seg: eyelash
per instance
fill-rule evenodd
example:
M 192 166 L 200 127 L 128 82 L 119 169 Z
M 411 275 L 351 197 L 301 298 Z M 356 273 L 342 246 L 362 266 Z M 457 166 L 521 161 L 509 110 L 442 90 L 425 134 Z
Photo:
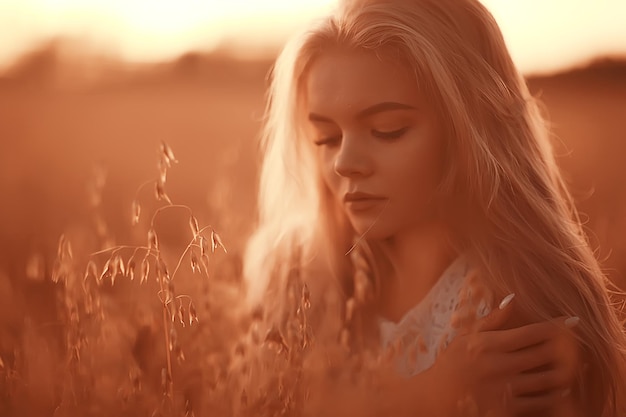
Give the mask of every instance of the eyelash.
M 372 135 L 378 138 L 383 139 L 397 139 L 404 135 L 409 128 L 407 127 L 403 127 L 403 128 L 393 131 L 388 132 L 384 132 L 373 130 L 372 131 Z
M 403 128 L 389 132 L 384 132 L 373 130 L 371 132 L 373 136 L 380 139 L 391 140 L 400 138 L 410 128 L 405 127 Z M 339 137 L 327 137 L 329 138 L 324 138 L 314 142 L 316 146 L 332 145 L 336 144 L 341 138 Z
M 324 138 L 316 141 L 313 143 L 317 146 L 320 146 L 333 145 L 340 140 L 340 138 L 332 137 L 328 137 L 330 138 Z

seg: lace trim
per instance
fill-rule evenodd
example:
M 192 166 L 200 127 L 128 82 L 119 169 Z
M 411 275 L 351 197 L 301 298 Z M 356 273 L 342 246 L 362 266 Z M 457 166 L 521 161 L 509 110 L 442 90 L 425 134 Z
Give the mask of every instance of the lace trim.
M 466 299 L 472 297 L 472 290 L 468 282 L 470 269 L 468 263 L 464 257 L 460 257 L 449 266 L 421 302 L 407 312 L 399 322 L 395 323 L 379 317 L 379 325 L 381 341 L 383 349 L 387 350 L 391 349 L 396 356 L 395 364 L 398 374 L 409 377 L 425 370 L 432 366 L 439 353 L 445 349 L 457 334 L 454 321 L 454 316 Z M 489 313 L 490 307 L 484 298 L 474 305 L 476 318 L 483 317 Z

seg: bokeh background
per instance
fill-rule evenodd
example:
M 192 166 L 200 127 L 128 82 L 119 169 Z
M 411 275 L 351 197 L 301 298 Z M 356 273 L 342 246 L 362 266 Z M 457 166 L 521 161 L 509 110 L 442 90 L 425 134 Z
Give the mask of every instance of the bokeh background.
M 173 202 L 190 206 L 200 223 L 218 230 L 229 252 L 215 257 L 213 273 L 236 281 L 243 245 L 254 224 L 256 177 L 259 162 L 256 143 L 263 113 L 267 75 L 281 44 L 291 32 L 333 7 L 333 1 L 259 0 L 218 1 L 0 0 L 0 298 L 0 377 L 0 415 L 52 415 L 64 393 L 57 377 L 66 349 L 60 285 L 51 282 L 60 235 L 71 240 L 77 263 L 86 262 L 88 253 L 109 245 L 143 243 L 148 224 L 144 214 L 138 226 L 131 225 L 131 203 L 137 198 L 146 214 L 163 204 L 154 200 L 153 186 L 139 187 L 158 176 L 159 145 L 164 141 L 171 147 L 179 162 L 168 171 L 167 192 Z M 515 60 L 527 77 L 531 90 L 543 101 L 552 124 L 559 161 L 568 178 L 592 242 L 611 280 L 626 289 L 626 24 L 626 2 L 605 0 L 484 0 L 500 24 Z M 109 310 L 116 310 L 108 345 L 119 352 L 108 360 L 122 375 L 139 362 L 143 374 L 159 373 L 149 366 L 150 349 L 141 351 L 145 339 L 158 332 L 158 324 L 151 324 L 151 308 L 160 306 L 154 293 L 126 283 L 107 289 Z M 159 238 L 173 253 L 180 252 L 189 241 L 188 214 L 183 211 L 159 216 Z M 203 287 L 191 278 L 184 285 L 190 294 L 202 298 Z M 113 402 L 120 389 L 112 389 L 116 378 L 110 377 L 108 388 Z

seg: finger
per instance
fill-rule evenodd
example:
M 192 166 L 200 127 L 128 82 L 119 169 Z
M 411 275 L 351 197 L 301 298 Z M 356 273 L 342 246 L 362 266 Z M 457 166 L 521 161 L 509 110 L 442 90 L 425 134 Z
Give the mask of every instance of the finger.
M 515 294 L 510 294 L 503 299 L 498 307 L 490 312 L 488 315 L 479 320 L 478 319 L 476 330 L 480 332 L 491 331 L 499 329 L 510 319 L 512 311 L 512 304 Z
M 555 366 L 572 379 L 574 379 L 578 371 L 581 367 L 583 354 L 582 347 L 573 327 L 577 325 L 580 320 L 576 317 L 565 317 L 558 320 L 559 327 L 551 342 L 553 345 L 557 360 Z
M 508 353 L 505 362 L 502 367 L 503 373 L 510 373 L 514 374 L 531 371 L 536 368 L 548 366 L 552 367 L 556 361 L 556 351 L 550 343 L 542 343 L 514 352 Z
M 553 334 L 553 338 L 560 344 L 567 345 L 571 347 L 576 347 L 578 344 L 575 327 L 579 324 L 580 320 L 577 316 L 563 316 L 557 318 L 552 321 L 556 326 L 557 331 Z
M 569 379 L 564 373 L 557 370 L 549 370 L 545 371 L 522 373 L 515 376 L 510 383 L 510 388 L 513 395 L 516 396 L 528 395 L 528 394 L 554 390 L 558 389 L 565 390 L 569 385 Z
M 511 329 L 488 332 L 488 336 L 491 344 L 494 349 L 504 352 L 512 352 L 551 340 L 558 331 L 554 323 L 550 322 L 543 322 L 539 323 L 535 323 Z
M 554 390 L 556 391 L 551 391 L 538 395 L 514 397 L 509 401 L 509 408 L 513 413 L 515 415 L 522 415 L 544 411 L 546 411 L 554 408 L 564 401 L 564 390 Z
M 572 329 L 578 325 L 580 321 L 580 318 L 576 316 L 572 316 L 570 317 L 561 317 L 564 326 L 569 329 Z
M 579 360 L 580 347 L 579 342 L 574 332 L 573 328 L 580 320 L 576 317 L 564 317 L 566 316 L 539 323 L 535 323 L 501 332 L 493 332 L 493 338 L 490 343 L 503 351 L 513 352 L 522 349 L 530 347 L 535 344 L 546 343 L 552 347 L 555 363 L 566 368 L 577 368 Z

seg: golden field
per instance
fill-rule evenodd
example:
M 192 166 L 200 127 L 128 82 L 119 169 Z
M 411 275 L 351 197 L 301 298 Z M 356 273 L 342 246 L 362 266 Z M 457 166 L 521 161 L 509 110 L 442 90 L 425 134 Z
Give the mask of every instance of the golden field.
M 0 77 L 0 297 L 0 416 L 210 415 L 310 415 L 298 408 L 303 398 L 288 369 L 292 362 L 272 362 L 270 366 L 241 359 L 251 352 L 242 340 L 263 345 L 250 334 L 251 321 L 237 317 L 242 247 L 254 224 L 256 175 L 259 161 L 256 141 L 261 123 L 270 61 L 240 61 L 224 53 L 202 55 L 190 53 L 173 62 L 133 67 L 108 58 L 96 61 L 67 57 L 54 42 L 28 55 Z M 612 281 L 626 289 L 626 242 L 626 62 L 603 61 L 586 68 L 529 79 L 530 88 L 544 102 L 552 123 L 557 152 L 597 253 Z M 163 209 L 152 224 L 159 241 L 159 260 L 154 260 L 147 282 L 142 283 L 139 269 L 145 249 L 134 250 L 147 244 L 151 215 L 165 202 L 155 200 L 154 182 L 158 177 L 163 141 L 170 146 L 177 160 L 168 170 L 164 190 L 173 203 L 189 207 L 203 231 L 195 238 L 188 208 Z M 136 255 L 135 280 L 124 270 L 102 275 L 102 267 L 118 253 L 125 266 Z M 173 288 L 163 288 L 155 278 L 161 261 L 171 275 L 186 248 Z M 286 379 L 261 387 L 249 370 L 252 362 L 264 372 L 276 371 Z M 199 257 L 206 251 L 201 273 L 192 273 L 190 252 Z M 217 232 L 228 251 L 211 248 L 211 231 Z M 138 225 L 132 225 L 132 201 L 142 206 Z M 121 245 L 134 247 L 90 256 L 96 251 Z M 289 358 L 306 368 L 306 360 L 291 351 Z M 202 250 L 199 235 L 209 241 L 209 249 Z M 97 272 L 84 275 L 91 259 Z M 175 333 L 164 331 L 173 317 Z M 164 402 L 163 391 L 175 398 Z M 190 308 L 190 300 L 197 312 L 198 322 Z M 172 355 L 164 353 L 169 342 Z

